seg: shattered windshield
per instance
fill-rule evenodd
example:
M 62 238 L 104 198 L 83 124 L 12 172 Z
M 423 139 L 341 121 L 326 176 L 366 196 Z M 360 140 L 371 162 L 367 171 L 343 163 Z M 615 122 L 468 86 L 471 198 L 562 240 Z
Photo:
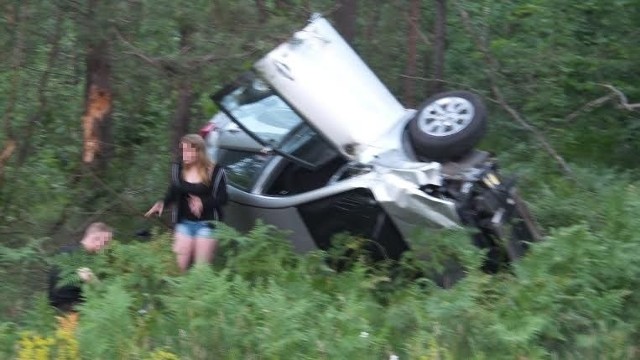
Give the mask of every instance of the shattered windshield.
M 260 92 L 253 89 L 239 88 L 234 91 L 222 99 L 222 104 L 241 125 L 249 131 L 253 133 L 264 143 L 275 147 L 281 143 L 284 137 L 303 121 L 284 101 L 267 89 Z
M 337 152 L 323 139 L 276 93 L 263 81 L 251 72 L 238 79 L 234 85 L 225 89 L 221 94 L 214 95 L 214 99 L 231 117 L 241 128 L 254 137 L 266 147 L 279 152 L 299 162 L 307 167 L 316 167 L 336 156 Z

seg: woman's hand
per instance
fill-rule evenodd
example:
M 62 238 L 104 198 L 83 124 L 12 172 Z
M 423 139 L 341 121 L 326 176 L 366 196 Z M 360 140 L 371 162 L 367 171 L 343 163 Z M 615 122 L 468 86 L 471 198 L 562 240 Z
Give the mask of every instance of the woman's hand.
M 188 200 L 189 206 L 191 211 L 195 216 L 199 218 L 201 216 L 203 208 L 202 201 L 198 196 L 192 195 L 190 193 Z
M 162 215 L 164 204 L 162 201 L 158 201 L 152 206 L 150 210 L 145 213 L 145 217 L 148 217 L 154 214 L 154 213 L 158 213 L 158 216 Z

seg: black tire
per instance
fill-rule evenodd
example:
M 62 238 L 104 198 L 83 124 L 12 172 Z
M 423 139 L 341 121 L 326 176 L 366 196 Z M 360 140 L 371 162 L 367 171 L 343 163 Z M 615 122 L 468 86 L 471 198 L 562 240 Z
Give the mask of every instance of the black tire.
M 418 109 L 415 116 L 409 123 L 409 133 L 413 149 L 420 158 L 437 161 L 443 161 L 454 160 L 461 157 L 473 148 L 482 138 L 486 132 L 487 120 L 487 112 L 484 104 L 478 95 L 465 91 L 452 91 L 437 94 L 427 99 Z

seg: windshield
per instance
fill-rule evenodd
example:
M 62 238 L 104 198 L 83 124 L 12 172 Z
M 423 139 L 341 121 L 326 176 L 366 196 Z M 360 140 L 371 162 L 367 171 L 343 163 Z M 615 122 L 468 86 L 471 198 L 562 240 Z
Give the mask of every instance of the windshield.
M 239 88 L 223 98 L 221 104 L 226 110 L 230 112 L 233 118 L 239 122 L 242 127 L 252 132 L 258 137 L 261 142 L 275 146 L 281 142 L 285 135 L 302 122 L 295 112 L 287 106 L 287 104 L 274 94 L 268 94 L 266 89 L 261 93 L 250 94 L 246 88 Z
M 276 93 L 262 80 L 252 73 L 246 73 L 232 85 L 226 88 L 218 94 L 214 95 L 214 99 L 227 114 L 245 131 L 265 146 L 299 162 L 304 166 L 314 168 L 336 157 L 338 153 L 323 139 Z

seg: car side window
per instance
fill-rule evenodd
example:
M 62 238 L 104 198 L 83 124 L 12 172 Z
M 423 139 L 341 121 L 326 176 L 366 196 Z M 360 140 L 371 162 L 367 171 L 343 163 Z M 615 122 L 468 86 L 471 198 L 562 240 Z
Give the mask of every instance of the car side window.
M 229 184 L 241 190 L 249 192 L 255 184 L 257 179 L 261 173 L 264 166 L 274 156 L 265 154 L 252 152 L 231 150 L 219 150 L 218 163 L 226 169 L 227 179 Z

